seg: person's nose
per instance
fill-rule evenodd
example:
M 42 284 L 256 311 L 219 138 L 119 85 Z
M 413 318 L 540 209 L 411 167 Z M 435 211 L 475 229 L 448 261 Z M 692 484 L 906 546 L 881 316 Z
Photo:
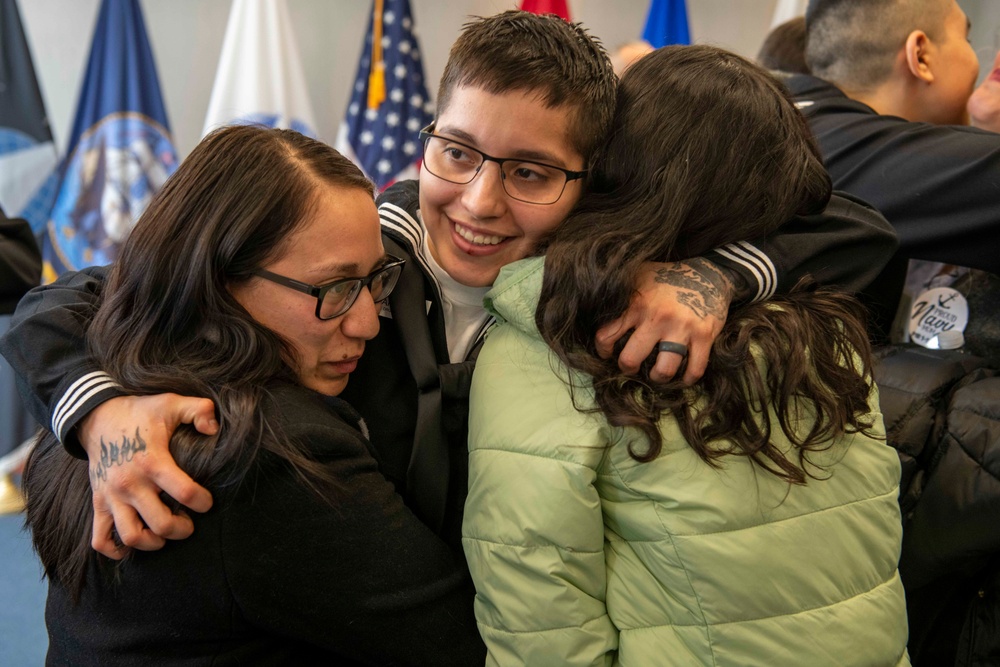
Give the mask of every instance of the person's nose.
M 462 194 L 462 204 L 475 220 L 487 220 L 501 216 L 506 212 L 508 204 L 502 181 L 502 172 L 499 164 L 487 161 L 482 166 L 476 177 L 466 185 Z
M 378 316 L 380 305 L 374 303 L 369 287 L 363 287 L 355 302 L 345 315 L 342 325 L 342 330 L 347 337 L 370 340 L 376 336 L 380 327 Z

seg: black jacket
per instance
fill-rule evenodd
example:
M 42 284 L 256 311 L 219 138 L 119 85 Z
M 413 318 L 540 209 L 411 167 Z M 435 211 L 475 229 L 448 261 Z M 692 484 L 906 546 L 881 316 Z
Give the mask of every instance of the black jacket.
M 962 351 L 940 351 L 896 346 L 883 352 L 876 374 L 889 442 L 898 449 L 903 466 L 900 500 L 904 523 L 900 573 L 906 592 L 910 628 L 909 649 L 914 665 L 932 667 L 947 665 L 972 666 L 1000 663 L 1000 457 L 1000 373 L 987 367 L 984 360 Z
M 908 121 L 895 116 L 880 115 L 863 103 L 848 98 L 834 85 L 810 75 L 793 75 L 784 80 L 817 139 L 835 188 L 855 195 L 875 206 L 891 223 L 899 237 L 899 250 L 869 291 L 878 322 L 886 332 L 897 306 L 909 258 L 954 264 L 1000 274 L 1000 134 L 959 126 L 944 126 Z
M 834 86 L 810 75 L 794 75 L 785 81 L 817 139 L 835 188 L 852 194 L 875 206 L 893 226 L 899 238 L 899 253 L 907 257 L 960 265 L 1000 274 L 1000 134 L 961 126 L 942 126 L 909 121 L 893 116 L 880 115 L 866 105 L 850 99 Z
M 327 398 L 294 384 L 275 384 L 263 409 L 291 441 L 297 442 L 335 477 L 335 484 L 323 487 L 323 497 L 308 488 L 284 460 L 261 451 L 240 485 L 222 488 L 208 484 L 216 500 L 210 512 L 195 516 L 196 531 L 189 539 L 169 543 L 159 552 L 136 552 L 119 566 L 117 576 L 108 560 L 93 553 L 80 605 L 74 605 L 64 587 L 51 583 L 45 615 L 50 639 L 48 664 L 97 665 L 226 665 L 251 664 L 482 665 L 486 654 L 473 615 L 473 589 L 462 561 L 407 508 L 381 473 L 354 411 L 343 400 Z
M 379 211 L 383 227 L 383 243 L 387 253 L 407 260 L 403 273 L 381 317 L 379 333 L 368 345 L 342 397 L 356 407 L 370 425 L 372 438 L 383 457 L 383 472 L 393 480 L 417 515 L 443 536 L 457 553 L 461 553 L 461 523 L 468 478 L 467 452 L 468 400 L 473 368 L 483 341 L 485 327 L 464 362 L 450 362 L 440 290 L 416 248 L 423 243 L 423 228 L 420 222 L 417 183 L 408 180 L 390 188 L 379 197 Z
M 0 208 L 0 315 L 12 313 L 17 303 L 26 292 L 40 283 L 42 266 L 41 256 L 30 227 L 27 222 L 21 219 L 9 219 Z

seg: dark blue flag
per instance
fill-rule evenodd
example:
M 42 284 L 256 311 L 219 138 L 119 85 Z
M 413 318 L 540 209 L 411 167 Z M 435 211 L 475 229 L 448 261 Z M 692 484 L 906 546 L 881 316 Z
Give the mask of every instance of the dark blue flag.
M 119 245 L 157 190 L 177 167 L 177 157 L 173 146 L 153 58 L 138 0 L 102 0 L 66 157 L 61 164 L 59 188 L 43 244 L 46 278 L 50 280 L 63 271 L 114 261 Z
M 26 211 L 39 189 L 54 172 L 56 164 L 56 152 L 26 37 L 15 0 L 0 0 L 0 207 L 12 217 L 26 217 Z M 22 404 L 16 385 L 15 374 L 7 362 L 0 357 L 0 506 L 5 506 L 8 511 L 23 506 L 7 473 L 22 463 L 27 454 L 27 448 L 17 449 L 18 453 L 9 453 L 35 432 L 37 426 Z M 36 234 L 42 229 L 51 203 L 51 187 L 48 201 L 40 215 L 29 219 Z M 0 335 L 9 329 L 10 315 L 0 315 Z
M 424 78 L 421 56 L 408 0 L 375 0 L 347 113 L 337 140 L 337 149 L 355 161 L 381 190 L 394 181 L 416 177 L 416 166 L 421 156 L 418 132 L 431 122 L 433 110 Z
M 685 0 L 652 0 L 642 37 L 655 48 L 673 44 L 687 44 L 691 43 Z
M 9 215 L 28 218 L 37 234 L 41 232 L 50 210 L 54 187 L 42 188 L 55 171 L 57 161 L 55 148 L 39 85 L 35 73 L 29 47 L 20 17 L 16 0 L 0 0 L 0 204 Z

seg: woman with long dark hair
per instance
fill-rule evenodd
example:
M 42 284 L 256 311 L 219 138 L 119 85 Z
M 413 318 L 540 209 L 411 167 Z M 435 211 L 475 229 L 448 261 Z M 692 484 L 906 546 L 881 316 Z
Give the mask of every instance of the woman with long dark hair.
M 464 524 L 465 547 L 477 589 L 476 616 L 493 664 L 780 665 L 907 665 L 904 597 L 897 571 L 901 532 L 898 501 L 899 462 L 885 441 L 862 310 L 851 297 L 831 289 L 802 286 L 790 294 L 735 309 L 715 344 L 705 377 L 694 387 L 650 381 L 648 370 L 630 377 L 594 349 L 593 332 L 625 311 L 642 262 L 695 257 L 715 247 L 768 233 L 791 215 L 820 211 L 830 195 L 830 182 L 807 128 L 780 85 L 757 65 L 715 47 L 662 48 L 632 65 L 621 82 L 612 138 L 593 164 L 594 187 L 550 241 L 545 255 L 506 268 L 486 299 L 503 324 L 491 334 L 479 359 L 472 390 L 469 493 Z M 697 312 L 710 308 L 691 291 L 689 306 Z M 660 348 L 684 355 L 683 345 L 664 340 Z
M 363 423 L 351 407 L 338 398 L 366 345 L 378 330 L 377 306 L 393 289 L 402 264 L 383 251 L 372 185 L 352 163 L 328 146 L 292 131 L 233 125 L 210 134 L 191 152 L 139 219 L 110 275 L 87 340 L 98 363 L 125 391 L 146 394 L 173 392 L 209 397 L 217 407 L 218 435 L 206 438 L 189 427 L 174 434 L 170 454 L 216 498 L 211 511 L 195 517 L 196 533 L 157 552 L 133 552 L 119 564 L 91 550 L 91 488 L 100 485 L 110 467 L 147 455 L 143 433 L 137 430 L 105 448 L 95 466 L 72 458 L 50 433 L 34 451 L 26 467 L 27 523 L 48 577 L 49 664 L 468 664 L 481 661 L 482 646 L 475 632 L 464 571 L 447 546 L 407 510 L 379 469 Z

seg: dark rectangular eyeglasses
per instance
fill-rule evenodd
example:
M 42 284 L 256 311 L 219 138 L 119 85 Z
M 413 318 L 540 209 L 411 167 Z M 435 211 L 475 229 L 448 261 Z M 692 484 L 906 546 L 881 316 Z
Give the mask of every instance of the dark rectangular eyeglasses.
M 405 260 L 388 256 L 388 262 L 365 277 L 338 279 L 322 285 L 313 285 L 294 280 L 263 269 L 254 270 L 253 275 L 317 298 L 316 317 L 322 320 L 334 319 L 347 312 L 355 303 L 363 288 L 368 287 L 373 300 L 377 304 L 387 299 L 398 282 Z
M 419 136 L 423 144 L 423 167 L 436 177 L 455 184 L 468 184 L 479 174 L 486 161 L 496 162 L 500 166 L 502 186 L 507 195 L 514 199 L 528 203 L 547 205 L 559 201 L 568 181 L 581 179 L 589 172 L 569 170 L 539 162 L 517 158 L 499 158 L 488 155 L 479 150 L 461 142 L 433 133 L 434 123 L 421 130 Z

